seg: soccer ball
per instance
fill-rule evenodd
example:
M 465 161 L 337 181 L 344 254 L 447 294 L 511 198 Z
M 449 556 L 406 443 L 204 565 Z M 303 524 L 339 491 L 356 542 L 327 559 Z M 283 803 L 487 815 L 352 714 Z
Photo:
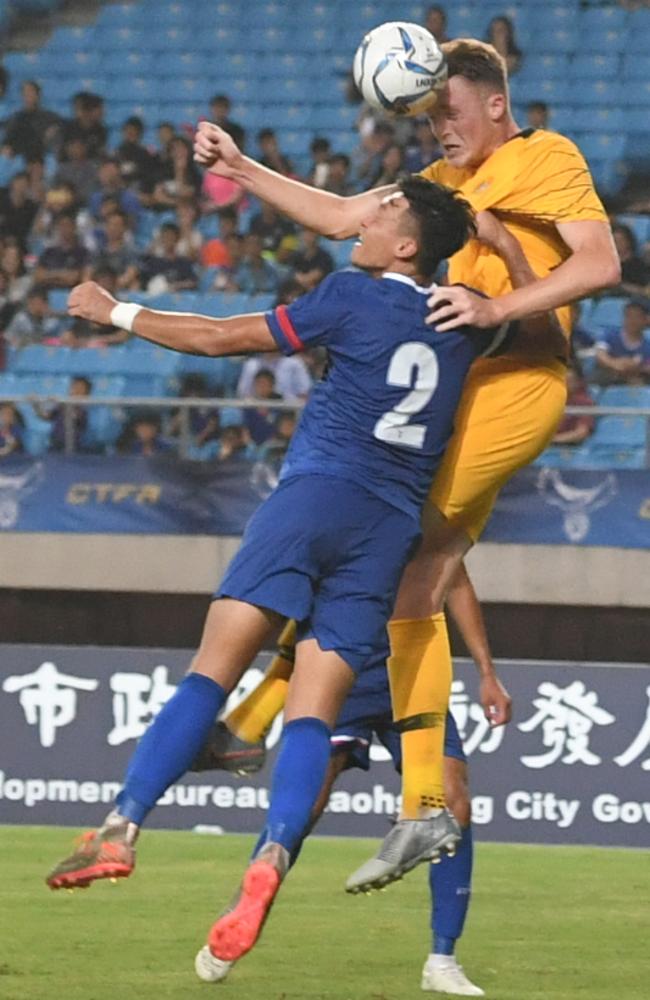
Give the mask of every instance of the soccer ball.
M 444 56 L 433 36 L 421 26 L 405 22 L 389 22 L 376 27 L 364 37 L 354 57 L 353 72 L 356 85 L 365 100 L 373 107 L 394 115 L 410 116 L 419 115 L 435 102 L 436 93 L 444 84 L 447 78 L 447 68 Z

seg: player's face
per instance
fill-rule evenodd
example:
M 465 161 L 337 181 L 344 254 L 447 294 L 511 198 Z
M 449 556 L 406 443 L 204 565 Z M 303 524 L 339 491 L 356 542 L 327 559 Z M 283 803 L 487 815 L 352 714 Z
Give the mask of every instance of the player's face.
M 483 88 L 459 76 L 453 76 L 442 94 L 436 107 L 430 116 L 431 124 L 435 137 L 443 148 L 445 158 L 452 166 L 460 168 L 478 168 L 502 140 L 497 124 L 501 118 L 504 107 L 503 95 L 486 93 Z
M 352 250 L 351 262 L 364 270 L 380 272 L 389 268 L 394 261 L 403 255 L 404 243 L 414 241 L 405 233 L 404 216 L 409 207 L 407 201 L 401 193 L 396 192 L 385 197 L 366 217 L 360 225 L 359 237 Z

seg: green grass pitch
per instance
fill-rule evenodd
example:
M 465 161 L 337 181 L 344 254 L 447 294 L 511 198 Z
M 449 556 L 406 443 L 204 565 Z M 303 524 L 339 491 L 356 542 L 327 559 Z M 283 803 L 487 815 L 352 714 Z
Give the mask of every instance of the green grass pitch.
M 346 876 L 376 846 L 372 841 L 313 838 L 306 846 L 300 862 L 283 889 L 258 947 L 234 971 L 226 984 L 203 984 L 194 977 L 193 958 L 211 923 L 236 886 L 254 839 L 246 836 L 210 837 L 188 833 L 146 832 L 140 840 L 138 869 L 131 879 L 114 885 L 106 882 L 72 893 L 48 891 L 43 882 L 47 869 L 69 849 L 72 831 L 59 828 L 0 827 L 0 998 L 6 1000 L 154 1000 L 220 997 L 236 1000 L 406 1000 L 420 996 L 419 974 L 429 948 L 427 879 L 424 867 L 410 874 L 405 881 L 371 897 L 346 897 L 341 888 Z M 480 845 L 477 850 L 473 906 L 459 956 L 470 976 L 495 1000 L 646 1000 L 650 995 L 650 867 L 647 853 L 617 850 Z

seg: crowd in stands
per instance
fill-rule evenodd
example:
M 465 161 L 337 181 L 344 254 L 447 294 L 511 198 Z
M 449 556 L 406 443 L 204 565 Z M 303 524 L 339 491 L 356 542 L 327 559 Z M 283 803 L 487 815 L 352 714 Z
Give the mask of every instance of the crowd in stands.
M 104 117 L 111 94 L 76 93 L 67 118 L 52 112 L 37 80 L 23 81 L 22 108 L 3 122 L 0 142 L 2 157 L 14 158 L 19 167 L 0 190 L 0 364 L 9 369 L 21 351 L 36 344 L 56 349 L 128 349 L 131 338 L 125 332 L 65 316 L 65 293 L 77 283 L 91 278 L 116 295 L 182 296 L 194 292 L 221 302 L 229 295 L 265 297 L 266 304 L 287 303 L 316 285 L 343 261 L 311 231 L 295 226 L 270 206 L 251 199 L 235 182 L 199 171 L 192 159 L 191 129 L 171 122 L 146 122 L 133 114 L 123 122 L 118 139 L 111 141 Z M 31 407 L 47 430 L 50 449 L 101 450 L 147 456 L 184 447 L 194 457 L 232 462 L 260 457 L 280 461 L 295 425 L 295 411 L 323 370 L 323 359 L 318 354 L 289 359 L 269 355 L 240 362 L 235 395 L 257 404 L 249 409 L 217 408 L 209 399 L 229 388 L 196 373 L 180 375 L 165 388 L 170 395 L 206 399 L 205 405 L 184 412 L 173 408 L 125 413 L 120 427 L 103 443 L 89 432 L 91 411 L 79 404 L 66 419 L 63 406 L 43 403 Z M 239 144 L 271 169 L 342 196 L 392 182 L 405 172 L 417 172 L 441 155 L 427 119 L 387 120 L 361 102 L 350 76 L 346 100 L 358 104 L 358 144 L 350 155 L 333 148 L 328 137 L 313 136 L 309 164 L 296 165 L 283 149 L 282 135 L 265 127 L 252 136 L 233 118 L 230 96 L 218 92 L 206 106 L 204 115 L 227 130 Z M 622 284 L 611 293 L 626 299 L 622 321 L 606 328 L 578 322 L 578 352 L 587 363 L 590 384 L 650 384 L 650 342 L 646 339 L 650 302 L 650 242 L 639 243 L 632 228 L 620 221 L 613 229 L 623 268 Z M 490 20 L 485 33 L 515 76 L 526 60 L 510 18 L 502 14 Z M 0 457 L 23 449 L 29 402 L 0 404 Z M 593 432 L 594 418 L 571 418 L 558 430 L 557 444 L 581 443 Z M 548 128 L 551 109 L 542 99 L 528 102 L 522 127 Z M 440 42 L 448 38 L 445 8 L 437 4 L 428 9 L 423 21 Z M 81 398 L 94 393 L 93 375 L 72 377 L 67 394 Z M 571 401 L 594 401 L 578 369 L 570 377 Z M 619 206 L 650 212 L 650 187 L 644 192 L 636 186 L 632 200 Z M 7 73 L 0 70 L 0 95 L 7 86 Z M 144 141 L 155 124 L 156 142 Z

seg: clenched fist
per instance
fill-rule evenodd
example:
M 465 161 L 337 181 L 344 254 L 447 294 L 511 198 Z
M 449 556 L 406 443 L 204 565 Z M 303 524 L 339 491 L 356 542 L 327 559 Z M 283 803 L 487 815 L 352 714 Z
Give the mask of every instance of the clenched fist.
M 234 177 L 241 167 L 244 157 L 231 136 L 217 125 L 203 120 L 197 127 L 194 137 L 194 160 L 201 165 L 209 169 L 213 173 L 230 178 Z
M 104 325 L 111 325 L 111 311 L 118 304 L 116 299 L 107 291 L 93 281 L 88 281 L 75 286 L 70 293 L 68 300 L 68 311 L 69 315 L 83 318 L 92 322 Z

